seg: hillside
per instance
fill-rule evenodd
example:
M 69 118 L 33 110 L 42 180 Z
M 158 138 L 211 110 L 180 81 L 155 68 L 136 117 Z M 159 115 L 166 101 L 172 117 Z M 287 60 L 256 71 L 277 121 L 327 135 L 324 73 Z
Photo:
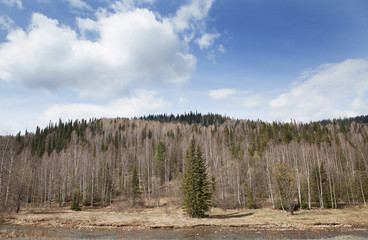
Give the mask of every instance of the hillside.
M 132 172 L 134 165 L 138 170 L 140 199 L 151 199 L 158 206 L 161 198 L 181 199 L 181 183 L 186 151 L 192 137 L 200 144 L 213 188 L 213 205 L 224 209 L 233 208 L 260 208 L 264 207 L 287 208 L 285 193 L 289 194 L 295 204 L 303 208 L 336 208 L 342 205 L 366 204 L 368 194 L 368 135 L 367 116 L 348 119 L 327 120 L 305 124 L 293 122 L 287 123 L 238 120 L 214 114 L 203 115 L 196 113 L 179 115 L 165 115 L 149 116 L 133 119 L 94 119 L 52 124 L 43 129 L 37 128 L 35 132 L 22 135 L 0 137 L 0 208 L 16 210 L 28 206 L 48 207 L 55 203 L 61 206 L 69 205 L 74 195 L 80 199 L 80 204 L 86 206 L 107 206 L 119 199 L 131 204 L 131 184 Z M 288 193 L 281 179 L 280 172 L 289 177 Z

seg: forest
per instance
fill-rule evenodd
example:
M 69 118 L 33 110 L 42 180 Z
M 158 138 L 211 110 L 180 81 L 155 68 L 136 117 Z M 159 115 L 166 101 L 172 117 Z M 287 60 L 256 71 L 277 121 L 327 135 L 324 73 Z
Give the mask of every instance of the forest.
M 0 136 L 0 208 L 15 211 L 29 206 L 46 208 L 69 205 L 77 200 L 81 206 L 107 206 L 116 201 L 125 201 L 138 208 L 144 199 L 152 199 L 156 205 L 160 205 L 160 199 L 165 197 L 181 204 L 183 174 L 185 170 L 185 154 L 193 138 L 202 150 L 212 193 L 212 205 L 223 209 L 238 208 L 263 208 L 286 209 L 337 208 L 348 205 L 366 204 L 368 195 L 368 116 L 303 123 L 292 121 L 285 123 L 233 119 L 228 117 L 210 113 L 205 115 L 190 112 L 182 115 L 152 115 L 136 118 L 94 119 L 51 123 L 43 129 L 37 127 L 33 134 L 29 132 Z

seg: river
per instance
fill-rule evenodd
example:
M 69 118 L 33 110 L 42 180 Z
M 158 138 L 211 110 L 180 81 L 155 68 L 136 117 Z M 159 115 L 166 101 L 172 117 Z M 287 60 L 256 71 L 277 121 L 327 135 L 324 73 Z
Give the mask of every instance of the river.
M 0 231 L 17 232 L 24 238 L 31 238 L 54 239 L 58 238 L 81 239 L 166 239 L 164 240 L 173 239 L 181 240 L 188 239 L 194 239 L 203 240 L 212 239 L 216 240 L 225 239 L 237 239 L 241 240 L 252 239 L 368 239 L 368 229 L 353 229 L 355 230 L 341 232 L 340 230 L 326 231 L 328 230 L 307 232 L 290 230 L 275 231 L 263 230 L 250 230 L 242 228 L 222 228 L 208 227 L 189 229 L 165 229 L 143 230 L 88 230 L 84 229 L 80 230 L 76 229 L 48 228 L 38 228 L 23 226 L 0 225 Z

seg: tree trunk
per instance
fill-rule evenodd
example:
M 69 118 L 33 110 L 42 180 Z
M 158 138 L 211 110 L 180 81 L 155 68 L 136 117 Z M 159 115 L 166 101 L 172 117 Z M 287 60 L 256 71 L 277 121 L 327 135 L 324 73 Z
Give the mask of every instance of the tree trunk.
M 320 207 L 323 208 L 324 208 L 323 193 L 322 177 L 321 174 L 321 166 L 319 156 L 317 152 L 317 162 L 318 166 L 319 178 L 318 180 L 319 184 L 319 191 Z
M 8 180 L 6 194 L 5 202 L 5 206 L 6 206 L 8 201 L 10 188 L 11 177 L 13 165 L 14 157 L 14 150 L 11 156 L 10 169 L 7 171 L 9 171 Z
M 269 163 L 268 158 L 270 157 L 266 157 L 266 166 L 267 174 L 267 178 L 269 189 L 270 196 L 272 204 L 272 208 L 275 209 L 275 206 L 273 194 L 272 185 L 269 167 Z M 272 151 L 270 154 L 272 155 Z
M 1 197 L 2 189 L 2 179 L 3 171 L 4 161 L 5 155 L 7 151 L 9 140 L 9 138 L 7 138 L 5 146 L 2 154 L 0 168 L 0 195 Z

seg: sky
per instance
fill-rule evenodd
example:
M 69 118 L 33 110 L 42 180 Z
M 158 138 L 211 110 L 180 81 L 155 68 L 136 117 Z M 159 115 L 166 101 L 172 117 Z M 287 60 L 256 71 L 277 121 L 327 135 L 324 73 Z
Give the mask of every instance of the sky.
M 19 131 L 35 131 L 36 126 L 46 127 L 50 122 L 107 117 L 137 117 L 150 114 L 172 113 L 177 114 L 192 111 L 217 113 L 235 118 L 269 121 L 295 121 L 306 122 L 368 114 L 368 1 L 364 0 L 278 0 L 90 0 L 0 0 L 0 134 L 15 134 Z

